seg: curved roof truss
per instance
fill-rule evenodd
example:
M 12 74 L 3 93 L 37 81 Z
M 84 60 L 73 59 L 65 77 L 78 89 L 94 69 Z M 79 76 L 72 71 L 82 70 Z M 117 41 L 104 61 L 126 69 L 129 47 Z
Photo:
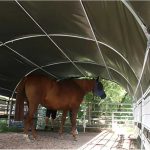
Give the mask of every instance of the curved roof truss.
M 61 78 L 73 76 L 100 76 L 107 79 L 114 80 L 124 86 L 136 98 L 140 98 L 142 94 L 146 92 L 149 87 L 150 80 L 149 76 L 150 72 L 149 39 L 149 34 L 147 30 L 150 25 L 150 20 L 148 14 L 150 6 L 150 2 L 135 1 L 133 2 L 123 0 L 119 1 L 37 1 L 6 1 L 0 2 L 0 21 L 2 22 L 0 25 L 0 54 L 0 94 L 11 96 L 10 91 L 14 90 L 17 84 L 22 77 L 32 72 L 39 73 L 43 73 L 55 78 Z

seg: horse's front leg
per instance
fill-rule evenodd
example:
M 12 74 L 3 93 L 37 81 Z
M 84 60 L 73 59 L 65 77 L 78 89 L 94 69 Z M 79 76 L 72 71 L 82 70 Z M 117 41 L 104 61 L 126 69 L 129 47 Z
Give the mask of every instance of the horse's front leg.
M 72 126 L 72 131 L 71 131 L 74 138 L 74 140 L 78 140 L 77 139 L 76 135 L 79 134 L 77 132 L 76 121 L 78 110 L 78 108 L 74 109 L 69 112 L 71 113 L 70 118 Z
M 62 118 L 61 119 L 61 123 L 60 127 L 59 134 L 62 135 L 63 131 L 66 118 L 68 110 L 63 110 Z

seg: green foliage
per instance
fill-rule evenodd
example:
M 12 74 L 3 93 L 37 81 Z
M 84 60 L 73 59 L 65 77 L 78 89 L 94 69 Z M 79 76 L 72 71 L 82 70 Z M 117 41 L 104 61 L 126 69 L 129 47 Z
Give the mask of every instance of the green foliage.
M 127 93 L 126 93 L 122 100 L 122 103 L 130 103 L 131 105 L 132 101 L 132 97 Z
M 16 128 L 18 127 L 12 126 L 13 127 L 8 127 L 6 120 L 0 120 L 0 133 L 9 132 L 16 132 L 21 131 L 23 130 Z
M 102 80 L 102 82 L 104 86 L 105 91 L 107 96 L 107 99 L 111 101 L 112 102 L 122 102 L 122 100 L 127 92 L 126 93 L 125 89 L 116 83 L 108 80 Z
M 129 103 L 133 102 L 130 100 L 132 100 L 130 96 L 125 90 L 125 89 L 116 83 L 108 80 L 104 80 L 104 79 L 101 81 L 104 87 L 105 92 L 107 96 L 104 100 L 101 100 L 101 98 L 97 96 L 93 95 L 92 91 L 91 93 L 90 91 L 86 96 L 85 94 L 84 100 L 87 102 L 99 102 L 101 103 L 103 101 L 112 102 L 125 103 Z
M 101 81 L 104 87 L 105 92 L 107 96 L 106 98 L 102 100 L 100 97 L 93 95 L 92 91 L 91 93 L 90 91 L 86 96 L 85 94 L 84 101 L 86 103 L 82 103 L 80 107 L 80 114 L 79 112 L 78 117 L 81 117 L 83 115 L 83 111 L 87 110 L 89 107 L 90 104 L 91 106 L 91 111 L 94 110 L 100 111 L 103 112 L 109 110 L 110 110 L 110 112 L 118 110 L 118 111 L 126 107 L 127 106 L 121 106 L 120 104 L 116 105 L 112 105 L 110 106 L 109 104 L 123 103 L 127 103 L 131 104 L 132 103 L 132 99 L 130 95 L 125 91 L 125 89 L 116 83 L 108 80 L 103 80 L 105 79 L 101 80 Z
M 92 102 L 94 100 L 94 96 L 92 92 L 89 92 L 89 93 L 85 95 L 84 100 L 84 101 L 88 102 Z

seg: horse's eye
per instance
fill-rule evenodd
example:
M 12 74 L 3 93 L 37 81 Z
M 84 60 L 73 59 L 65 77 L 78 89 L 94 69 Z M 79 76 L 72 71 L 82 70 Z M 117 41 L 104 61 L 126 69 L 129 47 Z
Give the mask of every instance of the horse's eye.
M 98 86 L 99 89 L 103 89 L 103 85 L 99 83 Z
M 99 83 L 99 85 L 102 89 L 103 88 L 103 84 L 101 83 Z

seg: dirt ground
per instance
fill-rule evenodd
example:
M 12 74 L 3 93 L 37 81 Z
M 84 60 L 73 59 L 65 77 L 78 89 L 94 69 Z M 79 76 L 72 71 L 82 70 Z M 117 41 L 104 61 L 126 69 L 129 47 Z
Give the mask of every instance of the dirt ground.
M 13 132 L 7 133 L 0 133 L 0 149 L 76 149 L 80 147 L 89 141 L 97 135 L 99 133 L 88 132 L 85 133 L 81 132 L 80 131 L 77 140 L 78 141 L 74 141 L 72 135 L 68 133 L 64 133 L 63 138 L 61 138 L 57 132 L 52 132 L 48 131 L 46 132 L 42 131 L 38 131 L 38 136 L 37 140 L 33 140 L 27 141 L 22 132 L 20 133 L 11 133 Z

